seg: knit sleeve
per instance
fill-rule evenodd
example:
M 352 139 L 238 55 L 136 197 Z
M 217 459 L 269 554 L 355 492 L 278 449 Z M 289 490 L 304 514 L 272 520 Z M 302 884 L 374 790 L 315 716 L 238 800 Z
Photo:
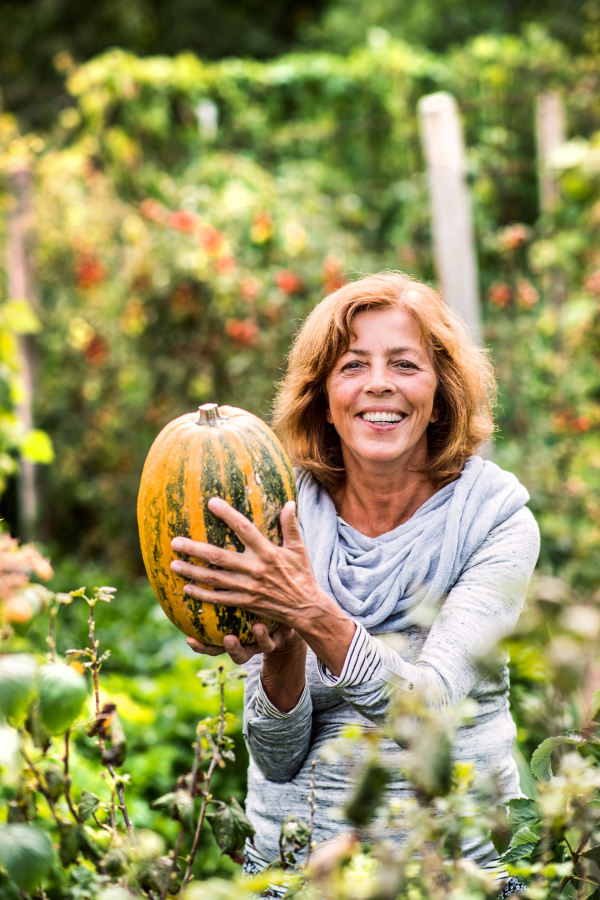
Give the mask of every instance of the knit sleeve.
M 260 671 L 262 656 L 256 656 L 250 662 L 254 664 L 248 667 L 249 671 L 244 712 L 244 736 L 249 753 L 266 779 L 270 781 L 282 783 L 291 780 L 301 767 L 309 750 L 312 731 L 312 704 L 310 691 L 306 685 L 302 694 L 295 708 L 287 713 L 280 712 L 269 700 L 262 686 Z
M 527 588 L 539 554 L 539 529 L 530 511 L 524 507 L 491 532 L 478 550 L 472 555 L 455 584 L 447 595 L 425 641 L 416 663 L 409 663 L 382 641 L 368 634 L 362 627 L 358 627 L 340 675 L 337 679 L 319 662 L 318 669 L 322 681 L 334 687 L 357 712 L 378 723 L 383 722 L 396 691 L 418 692 L 427 704 L 435 708 L 458 704 L 469 695 L 482 676 L 481 662 L 515 627 L 523 605 Z

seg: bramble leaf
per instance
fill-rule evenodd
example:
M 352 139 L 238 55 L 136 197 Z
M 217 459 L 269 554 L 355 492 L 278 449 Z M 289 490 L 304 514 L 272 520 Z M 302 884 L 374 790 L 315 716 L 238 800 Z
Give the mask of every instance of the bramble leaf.
M 8 875 L 22 890 L 28 893 L 33 892 L 50 869 L 53 861 L 52 844 L 47 834 L 38 828 L 30 825 L 12 824 L 0 828 L 0 860 Z
M 584 736 L 577 732 L 568 732 L 561 735 L 549 738 L 542 742 L 534 752 L 531 761 L 531 770 L 534 776 L 540 780 L 545 781 L 549 781 L 553 774 L 551 766 L 551 755 L 554 749 L 562 744 L 567 744 L 575 746 L 583 744 L 586 740 Z
M 100 806 L 100 799 L 94 794 L 83 789 L 78 808 L 79 816 L 84 821 L 92 816 Z
M 241 806 L 232 796 L 227 803 L 220 804 L 220 808 L 215 812 L 207 815 L 214 836 L 221 850 L 225 854 L 233 857 L 243 849 L 247 837 L 252 837 L 255 831 Z

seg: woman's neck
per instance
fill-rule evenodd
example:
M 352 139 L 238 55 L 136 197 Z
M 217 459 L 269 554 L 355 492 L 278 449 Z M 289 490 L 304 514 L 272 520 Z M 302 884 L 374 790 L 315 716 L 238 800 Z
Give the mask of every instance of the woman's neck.
M 414 471 L 409 471 L 403 467 L 396 471 L 385 471 L 357 466 L 353 460 L 346 460 L 346 477 L 344 482 L 332 497 L 337 512 L 346 523 L 368 537 L 377 537 L 393 530 L 408 520 L 437 490 L 426 478 Z

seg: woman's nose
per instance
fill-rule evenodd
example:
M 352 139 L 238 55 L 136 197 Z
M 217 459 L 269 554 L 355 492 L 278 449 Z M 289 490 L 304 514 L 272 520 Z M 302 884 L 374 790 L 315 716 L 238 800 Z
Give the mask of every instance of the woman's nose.
M 394 383 L 387 366 L 374 364 L 369 367 L 369 374 L 365 386 L 365 392 L 378 395 L 394 391 Z

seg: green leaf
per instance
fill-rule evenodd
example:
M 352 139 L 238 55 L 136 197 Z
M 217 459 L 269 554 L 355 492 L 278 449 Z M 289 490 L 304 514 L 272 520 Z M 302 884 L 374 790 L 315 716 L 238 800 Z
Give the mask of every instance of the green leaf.
M 524 825 L 534 826 L 542 823 L 542 812 L 537 802 L 529 798 L 517 798 L 509 801 L 508 806 L 508 823 L 512 833 L 515 833 Z
M 593 694 L 591 706 L 592 718 L 595 722 L 600 720 L 600 691 L 597 691 Z
M 79 816 L 84 821 L 92 816 L 100 806 L 100 799 L 94 794 L 83 789 L 78 808 Z
M 25 436 L 21 442 L 20 448 L 23 458 L 30 462 L 42 464 L 48 464 L 52 463 L 55 457 L 53 446 L 50 438 L 45 432 L 38 429 L 31 429 Z
M 44 877 L 50 870 L 53 860 L 52 846 L 48 835 L 39 829 L 29 825 L 14 824 L 0 828 L 0 861 L 11 879 L 25 892 L 30 893 L 36 889 Z
M 208 817 L 213 834 L 222 852 L 233 857 L 243 849 L 246 838 L 254 835 L 255 831 L 241 806 L 232 796 L 227 804 L 221 804 L 220 808 Z
M 13 298 L 2 304 L 0 308 L 0 314 L 2 323 L 9 329 L 17 334 L 30 334 L 39 332 L 41 325 L 28 300 L 24 298 Z
M 6 654 L 0 660 L 0 710 L 7 720 L 18 722 L 23 718 L 34 695 L 35 681 L 35 675 L 37 664 L 33 656 L 26 654 Z
M 514 836 L 511 843 L 511 847 L 516 847 L 530 843 L 536 843 L 540 840 L 540 836 L 534 832 L 527 826 L 522 826 Z
M 68 822 L 59 822 L 59 833 L 60 837 L 59 850 L 59 856 L 61 865 L 66 868 L 76 861 L 79 855 L 79 845 L 76 826 Z
M 536 846 L 536 842 L 528 842 L 512 848 L 502 857 L 502 863 L 514 863 L 520 860 L 530 858 L 530 857 Z
M 549 738 L 542 742 L 534 752 L 531 761 L 531 770 L 534 776 L 540 780 L 545 781 L 549 781 L 552 776 L 551 759 L 551 755 L 554 749 L 562 744 L 566 744 L 576 746 L 585 743 L 585 737 L 577 732 L 568 732 L 562 735 Z
M 68 666 L 58 663 L 45 665 L 40 671 L 38 677 L 40 712 L 41 718 L 51 734 L 62 734 L 69 729 L 80 712 L 87 695 L 87 685 L 84 677 Z
M 44 772 L 44 776 L 49 794 L 53 800 L 56 800 L 65 793 L 66 784 L 66 780 L 63 768 L 56 764 L 51 764 Z
M 512 834 L 506 809 L 502 806 L 496 808 L 494 825 L 491 830 L 491 839 L 495 849 L 499 856 L 506 852 L 510 845 Z
M 585 851 L 581 855 L 593 861 L 596 865 L 600 867 L 600 845 L 592 847 Z
M 354 793 L 347 804 L 344 811 L 346 816 L 353 825 L 363 826 L 369 823 L 375 815 L 382 801 L 385 791 L 390 780 L 390 771 L 376 761 L 371 761 L 363 768 Z

